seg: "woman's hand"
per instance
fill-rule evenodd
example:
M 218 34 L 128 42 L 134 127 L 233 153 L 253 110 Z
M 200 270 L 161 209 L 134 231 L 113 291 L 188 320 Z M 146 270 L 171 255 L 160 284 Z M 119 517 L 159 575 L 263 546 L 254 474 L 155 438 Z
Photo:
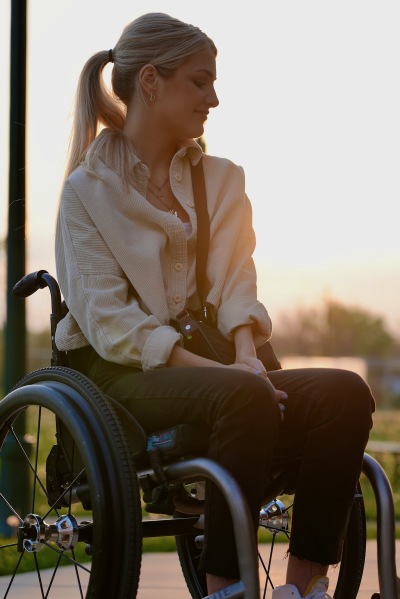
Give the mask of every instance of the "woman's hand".
M 254 344 L 252 327 L 250 325 L 246 325 L 237 328 L 234 332 L 234 339 L 236 350 L 236 357 L 235 364 L 233 364 L 229 367 L 237 368 L 251 372 L 267 380 L 268 380 L 268 374 L 262 362 L 257 358 Z M 283 391 L 274 389 L 281 412 L 283 421 L 283 413 L 285 409 L 284 401 L 288 398 L 287 394 Z
M 235 364 L 243 364 L 249 367 L 250 371 L 264 378 L 268 378 L 267 372 L 263 364 L 257 357 L 251 356 L 236 356 Z
M 226 366 L 229 368 L 234 368 L 245 371 L 250 372 L 267 380 L 268 380 L 268 374 L 263 364 L 257 358 L 251 357 L 242 357 L 233 364 Z M 276 397 L 281 413 L 282 421 L 284 416 L 283 413 L 285 409 L 285 401 L 287 400 L 288 396 L 286 392 L 274 388 L 275 393 Z
M 180 346 L 175 345 L 171 353 L 170 359 L 167 364 L 168 367 L 204 367 L 227 368 L 235 369 L 245 371 L 268 380 L 268 375 L 262 363 L 256 357 L 250 356 L 237 356 L 235 364 L 225 365 L 202 357 L 192 353 Z M 276 398 L 282 413 L 282 420 L 285 407 L 283 402 L 287 399 L 287 394 L 279 390 L 275 390 Z

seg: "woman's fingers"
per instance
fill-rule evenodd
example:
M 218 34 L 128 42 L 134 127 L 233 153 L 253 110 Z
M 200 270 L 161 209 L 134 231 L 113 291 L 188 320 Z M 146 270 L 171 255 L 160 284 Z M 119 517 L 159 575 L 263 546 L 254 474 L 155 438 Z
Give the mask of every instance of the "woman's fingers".
M 276 394 L 279 402 L 285 402 L 288 398 L 288 396 L 286 392 L 279 390 L 275 389 Z

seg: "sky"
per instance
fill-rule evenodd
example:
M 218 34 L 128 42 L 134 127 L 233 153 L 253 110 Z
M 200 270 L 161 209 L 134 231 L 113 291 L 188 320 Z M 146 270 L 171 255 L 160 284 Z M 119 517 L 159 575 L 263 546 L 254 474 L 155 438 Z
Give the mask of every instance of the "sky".
M 208 153 L 227 157 L 245 168 L 247 192 L 252 202 L 257 243 L 255 258 L 258 274 L 259 295 L 269 311 L 275 326 L 299 309 L 321 306 L 328 298 L 382 317 L 392 333 L 400 336 L 400 172 L 400 3 L 396 0 L 262 0 L 248 0 L 242 4 L 231 0 L 203 0 L 200 4 L 179 0 L 106 1 L 102 0 L 32 0 L 28 6 L 27 212 L 27 272 L 44 268 L 54 275 L 54 224 L 65 164 L 76 85 L 83 64 L 93 53 L 114 47 L 125 25 L 145 12 L 164 12 L 200 27 L 214 40 L 218 49 L 216 90 L 221 104 L 209 116 L 205 132 Z M 8 217 L 9 61 L 10 2 L 0 2 L 0 167 L 0 240 L 6 238 Z M 42 291 L 27 300 L 28 326 L 35 331 L 47 327 L 50 308 Z M 4 249 L 0 251 L 0 327 L 5 319 L 5 277 L 6 259 Z

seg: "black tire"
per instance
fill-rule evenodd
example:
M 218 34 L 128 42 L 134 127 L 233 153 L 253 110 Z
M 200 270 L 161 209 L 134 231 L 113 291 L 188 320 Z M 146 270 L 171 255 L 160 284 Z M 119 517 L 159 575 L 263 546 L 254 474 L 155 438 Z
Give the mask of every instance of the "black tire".
M 190 594 L 193 599 L 201 599 L 207 595 L 206 576 L 199 568 L 201 552 L 201 541 L 202 531 L 199 530 L 198 536 L 194 535 L 175 536 L 175 539 L 179 560 L 184 578 Z M 173 515 L 180 518 L 185 517 L 185 515 L 177 512 Z
M 334 597 L 340 599 L 357 597 L 363 574 L 366 552 L 366 523 L 365 508 L 360 485 L 358 484 L 351 515 L 344 544 L 342 558 L 342 565 L 340 569 Z
M 332 583 L 329 590 L 336 599 L 356 599 L 362 578 L 365 560 L 366 544 L 366 530 L 364 504 L 360 487 L 358 486 L 350 518 L 344 545 L 341 563 L 337 568 L 332 569 L 332 576 L 328 573 Z M 183 574 L 192 599 L 202 599 L 207 593 L 205 576 L 199 572 L 199 565 L 201 550 L 201 537 L 189 536 L 178 536 L 176 540 L 177 550 Z M 259 547 L 261 596 L 265 598 L 267 590 L 284 583 L 284 580 L 277 580 L 274 571 L 274 565 L 277 559 L 281 560 L 286 555 L 289 532 L 282 531 L 278 536 L 271 535 L 269 543 L 261 542 Z M 291 506 L 292 498 L 282 498 L 286 506 Z M 260 528 L 260 540 L 265 541 L 266 532 Z M 182 517 L 182 513 L 175 516 Z M 283 544 L 278 541 L 283 540 Z
M 0 541 L 0 565 L 6 552 L 11 554 L 7 574 L 11 587 L 0 596 L 13 598 L 13 590 L 17 589 L 19 576 L 25 566 L 38 572 L 35 578 L 42 597 L 57 598 L 57 581 L 60 570 L 58 565 L 71 564 L 70 575 L 75 588 L 69 593 L 71 598 L 101 599 L 108 596 L 129 599 L 136 597 L 140 574 L 141 554 L 141 510 L 139 488 L 133 461 L 123 429 L 112 405 L 86 377 L 68 368 L 52 367 L 33 372 L 20 381 L 14 390 L 0 402 L 0 465 L 9 464 L 10 453 L 17 458 L 18 472 L 23 471 L 17 494 L 2 470 L 0 485 L 1 527 L 6 531 L 8 516 L 17 517 L 20 544 L 25 543 L 25 549 L 8 539 Z M 59 480 L 54 486 L 52 467 L 46 483 L 46 463 L 52 444 L 56 447 L 55 456 L 64 453 L 62 458 L 67 465 L 64 480 L 65 491 L 59 492 Z M 63 545 L 63 539 L 68 539 L 68 535 L 58 537 L 56 531 L 66 524 L 76 525 L 75 538 L 72 532 L 69 539 L 75 547 L 71 549 Z M 53 577 L 45 581 L 41 563 L 54 554 L 56 563 L 52 566 Z M 75 480 L 73 487 L 84 496 L 83 504 L 73 499 L 72 485 L 66 479 Z M 90 557 L 85 556 L 84 545 L 90 545 Z M 62 503 L 66 506 L 59 508 L 54 505 Z M 38 543 L 41 533 L 44 541 Z

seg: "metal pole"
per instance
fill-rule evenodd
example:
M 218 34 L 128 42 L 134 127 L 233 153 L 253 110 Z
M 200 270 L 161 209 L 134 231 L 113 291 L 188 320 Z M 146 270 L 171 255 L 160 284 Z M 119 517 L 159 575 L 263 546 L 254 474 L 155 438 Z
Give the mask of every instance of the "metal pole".
M 25 273 L 25 210 L 26 206 L 25 177 L 26 102 L 26 73 L 27 11 L 26 0 L 11 0 L 11 52 L 10 75 L 10 115 L 9 148 L 10 152 L 8 232 L 7 245 L 7 315 L 5 336 L 4 369 L 4 389 L 6 394 L 26 372 L 26 324 L 25 301 L 13 297 L 12 289 L 15 284 Z M 19 509 L 24 516 L 30 509 L 26 504 L 29 494 L 27 489 L 28 465 L 16 443 L 11 446 L 7 447 L 7 456 L 2 463 L 0 481 L 1 492 L 10 499 L 10 503 Z M 10 512 L 4 503 L 0 503 L 0 534 L 11 534 L 12 530 L 7 523 L 7 518 Z M 19 423 L 16 434 L 24 445 L 25 423 L 23 419 Z

